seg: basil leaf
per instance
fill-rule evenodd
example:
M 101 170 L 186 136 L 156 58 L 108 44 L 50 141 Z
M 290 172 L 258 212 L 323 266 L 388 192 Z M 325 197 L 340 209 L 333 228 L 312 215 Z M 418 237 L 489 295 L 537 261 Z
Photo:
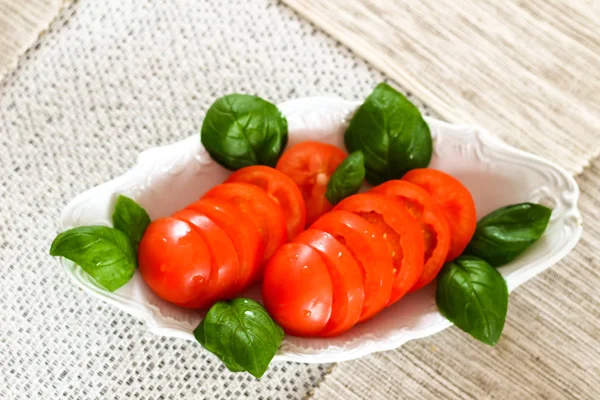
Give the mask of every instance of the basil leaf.
M 500 266 L 510 262 L 541 237 L 545 230 L 551 216 L 552 210 L 544 206 L 531 203 L 522 203 L 503 207 L 489 214 L 479 221 L 474 235 L 467 248 L 466 253 L 471 254 L 484 259 L 493 266 Z
M 201 128 L 201 142 L 214 160 L 230 170 L 236 170 L 247 166 L 261 164 L 274 167 L 288 140 L 288 130 L 287 121 L 275 105 L 258 97 L 244 94 L 231 94 L 221 98 L 214 102 L 207 112 Z
M 400 93 L 385 83 L 380 83 L 355 113 L 345 133 L 345 145 L 350 152 L 362 150 L 365 156 L 366 178 L 369 183 L 376 185 L 388 180 L 401 178 L 406 172 L 412 169 L 427 167 L 432 157 L 432 140 L 429 128 L 418 109 L 406 98 Z
M 358 192 L 360 189 L 365 178 L 364 156 L 361 150 L 352 153 L 336 168 L 329 181 L 325 195 L 328 201 L 333 205 L 335 205 L 345 198 Z
M 281 343 L 284 336 L 282 328 L 273 321 L 263 306 L 253 300 L 242 298 L 238 298 L 230 301 L 219 301 L 212 306 L 204 319 L 194 331 L 195 338 L 208 350 L 217 356 L 231 372 L 247 371 L 258 379 L 264 374 Z
M 76 263 L 100 285 L 112 292 L 127 283 L 133 275 L 137 263 L 135 246 L 129 237 L 124 233 L 117 229 L 104 226 L 83 226 L 67 230 L 59 234 L 54 240 L 51 246 L 50 255 L 64 257 Z
M 114 228 L 118 229 L 128 235 L 137 247 L 147 227 L 151 221 L 149 216 L 145 209 L 140 206 L 137 202 L 126 196 L 120 195 L 117 200 L 116 203 L 112 218 Z
M 479 258 L 471 256 L 461 256 L 453 261 L 445 264 L 438 277 L 436 296 L 436 303 L 441 313 L 458 327 L 482 342 L 491 345 L 495 345 L 499 339 L 503 329 L 507 312 L 508 302 L 508 291 L 506 283 L 500 273 L 485 261 Z

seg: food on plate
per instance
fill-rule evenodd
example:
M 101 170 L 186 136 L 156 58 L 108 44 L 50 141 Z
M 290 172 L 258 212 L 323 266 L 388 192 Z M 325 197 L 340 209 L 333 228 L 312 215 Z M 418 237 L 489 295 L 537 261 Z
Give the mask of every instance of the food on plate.
M 336 168 L 329 181 L 325 195 L 330 204 L 335 205 L 345 198 L 356 193 L 361 189 L 366 173 L 364 163 L 364 156 L 361 150 L 352 153 Z
M 444 264 L 450 247 L 451 234 L 448 222 L 441 208 L 431 196 L 422 188 L 409 182 L 401 180 L 392 180 L 372 188 L 369 192 L 383 194 L 402 205 L 419 224 L 423 235 L 425 248 L 424 255 L 424 265 L 422 275 L 410 291 L 415 291 L 430 283 L 436 276 Z
M 216 100 L 208 110 L 202 124 L 201 133 L 201 142 L 212 158 L 227 169 L 234 170 L 253 165 L 265 165 L 274 167 L 288 140 L 288 128 L 286 119 L 275 105 L 259 97 L 245 94 L 230 94 Z
M 402 179 L 415 184 L 426 190 L 435 200 L 441 207 L 446 216 L 451 232 L 451 242 L 450 249 L 445 261 L 451 261 L 460 255 L 464 250 L 474 234 L 477 221 L 476 216 L 475 203 L 468 189 L 457 179 L 448 174 L 438 170 L 426 168 L 412 170 L 405 174 Z
M 287 231 L 287 237 L 291 239 L 304 229 L 306 224 L 306 208 L 302 194 L 293 180 L 283 173 L 275 169 L 259 165 L 242 168 L 230 175 L 226 182 L 239 182 L 252 184 L 261 188 L 279 205 L 283 213 Z
M 325 196 L 330 178 L 336 169 L 346 158 L 346 153 L 337 147 L 330 144 L 308 141 L 295 145 L 285 151 L 277 163 L 276 168 L 291 178 L 299 187 L 304 199 L 307 213 L 306 222 L 309 226 L 321 215 L 332 209 L 333 205 L 329 202 Z
M 351 212 L 379 228 L 383 233 L 380 240 L 385 244 L 392 259 L 392 291 L 386 305 L 393 304 L 403 297 L 415 284 L 423 273 L 424 257 L 425 252 L 423 235 L 419 223 L 401 206 L 394 200 L 384 195 L 375 193 L 364 193 L 351 196 L 345 199 L 333 209 Z
M 350 212 L 339 210 L 323 214 L 310 228 L 327 232 L 347 248 L 358 264 L 362 272 L 364 288 L 364 301 L 359 321 L 364 321 L 372 317 L 386 306 L 392 293 L 393 277 L 393 259 L 383 237 L 385 233 L 377 226 Z
M 522 203 L 515 205 L 505 206 L 487 215 L 478 222 L 475 233 L 467 248 L 467 253 L 484 259 L 493 266 L 498 266 L 506 264 L 514 259 L 542 236 L 546 229 L 553 210 L 541 205 L 530 203 Z
M 432 139 L 429 128 L 418 108 L 400 93 L 385 83 L 380 83 L 354 114 L 344 135 L 345 145 L 349 152 L 361 150 L 365 155 L 366 178 L 369 183 L 376 185 L 388 180 L 399 179 L 408 171 L 417 168 L 424 168 L 428 166 L 432 156 Z
M 277 248 L 287 241 L 286 223 L 282 208 L 262 189 L 254 185 L 245 183 L 225 183 L 214 187 L 202 196 L 203 199 L 208 199 L 215 198 L 227 201 L 234 205 L 253 220 L 258 229 L 264 244 L 264 261 L 268 260 Z
M 300 243 L 289 243 L 280 247 L 268 262 L 265 271 L 262 287 L 263 302 L 270 315 L 289 334 L 301 336 L 315 336 L 325 328 L 332 313 L 333 287 L 327 265 L 317 250 L 308 245 Z
M 329 233 L 314 229 L 308 229 L 294 238 L 293 242 L 309 245 L 318 251 L 327 266 L 332 284 L 332 310 L 331 315 L 324 329 L 319 332 L 319 336 L 336 336 L 346 331 L 356 324 L 361 314 L 364 298 L 364 288 L 362 271 L 357 262 L 347 247 L 343 245 Z
M 497 343 L 504 325 L 509 295 L 503 277 L 496 268 L 514 260 L 542 236 L 548 225 L 552 211 L 541 205 L 525 203 L 502 207 L 477 222 L 475 204 L 468 189 L 456 177 L 428 167 L 433 147 L 430 131 L 418 109 L 400 93 L 384 83 L 378 85 L 352 118 L 343 138 L 349 153 L 331 144 L 311 141 L 299 143 L 283 152 L 288 140 L 287 121 L 275 105 L 255 96 L 236 94 L 221 97 L 209 109 L 202 125 L 201 142 L 215 161 L 234 172 L 224 181 L 170 216 L 154 219 L 133 199 L 119 195 L 112 216 L 113 226 L 79 226 L 60 233 L 53 242 L 49 254 L 74 261 L 100 286 L 113 292 L 131 280 L 137 266 L 145 283 L 159 297 L 180 307 L 209 310 L 194 332 L 195 338 L 233 371 L 247 371 L 258 378 L 263 375 L 283 340 L 283 333 L 309 337 L 330 337 L 340 335 L 397 303 L 437 279 L 435 300 L 442 315 L 475 338 L 490 345 Z M 248 287 L 261 281 L 262 303 L 240 297 Z M 357 195 L 365 180 L 378 186 Z

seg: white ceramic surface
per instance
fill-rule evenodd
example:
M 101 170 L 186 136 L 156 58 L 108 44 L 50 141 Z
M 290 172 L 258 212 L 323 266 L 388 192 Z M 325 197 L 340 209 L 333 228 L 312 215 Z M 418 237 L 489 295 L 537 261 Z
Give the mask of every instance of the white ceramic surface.
M 581 218 L 577 208 L 579 190 L 573 178 L 561 167 L 533 155 L 508 146 L 484 130 L 473 126 L 450 124 L 426 117 L 434 139 L 434 154 L 430 167 L 448 172 L 462 181 L 473 194 L 479 218 L 500 206 L 527 201 L 540 202 L 553 208 L 552 218 L 544 236 L 516 260 L 500 269 L 511 290 L 557 262 L 573 248 L 581 235 Z M 175 144 L 151 149 L 140 154 L 137 164 L 124 175 L 85 192 L 70 202 L 62 213 L 61 228 L 95 224 L 110 225 L 110 217 L 117 194 L 124 194 L 138 200 L 153 219 L 167 215 L 198 199 L 205 191 L 224 180 L 229 172 L 212 161 L 202 146 L 197 134 Z M 429 336 L 452 325 L 438 313 L 434 298 L 434 289 L 431 285 L 410 295 L 364 324 L 360 324 L 339 337 L 327 339 L 311 339 L 286 336 L 275 359 L 314 363 L 334 362 L 356 358 L 374 352 L 395 348 L 410 340 Z M 176 307 L 161 300 L 148 289 L 137 272 L 128 284 L 113 293 L 103 290 L 76 265 L 61 257 L 61 263 L 66 273 L 84 290 L 146 322 L 148 329 L 156 334 L 194 340 L 192 332 L 202 317 L 201 313 Z M 343 148 L 343 132 L 353 112 L 360 103 L 333 98 L 316 97 L 288 101 L 279 106 L 289 121 L 289 146 L 304 140 L 316 140 L 331 143 Z M 259 290 L 255 286 L 246 295 L 259 299 Z

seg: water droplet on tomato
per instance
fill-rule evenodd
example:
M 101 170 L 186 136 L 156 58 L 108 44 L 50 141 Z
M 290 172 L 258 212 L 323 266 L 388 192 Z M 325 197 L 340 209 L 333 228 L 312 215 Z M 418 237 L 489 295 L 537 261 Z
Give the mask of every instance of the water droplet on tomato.
M 307 269 L 308 267 L 308 265 L 304 265 L 303 268 L 303 269 Z
M 338 258 L 342 257 L 342 252 L 340 252 L 342 251 L 338 252 Z
M 303 312 L 303 316 L 307 318 L 310 317 L 311 313 L 311 311 L 309 310 L 304 310 Z
M 203 276 L 197 275 L 192 278 L 192 281 L 196 284 L 202 284 L 204 281 L 205 280 Z

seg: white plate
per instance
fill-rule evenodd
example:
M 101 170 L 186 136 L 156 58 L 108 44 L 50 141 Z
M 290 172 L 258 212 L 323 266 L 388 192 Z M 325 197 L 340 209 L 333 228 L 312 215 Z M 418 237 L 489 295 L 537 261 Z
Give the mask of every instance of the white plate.
M 473 126 L 450 124 L 426 117 L 434 139 L 434 154 L 430 167 L 446 171 L 461 180 L 473 194 L 479 218 L 501 206 L 528 201 L 541 202 L 553 208 L 552 218 L 544 236 L 516 260 L 500 269 L 511 290 L 557 262 L 574 247 L 581 234 L 581 218 L 577 206 L 579 191 L 575 181 L 564 169 L 539 157 L 508 146 L 484 130 Z M 124 194 L 138 200 L 153 219 L 168 215 L 196 200 L 207 190 L 225 179 L 229 172 L 212 161 L 200 143 L 199 133 L 175 144 L 150 149 L 140 154 L 136 165 L 124 175 L 85 192 L 70 202 L 62 213 L 61 229 L 94 224 L 110 225 L 110 217 L 117 194 Z M 434 297 L 434 289 L 432 285 L 410 295 L 364 324 L 360 324 L 337 338 L 311 339 L 286 336 L 275 359 L 314 363 L 334 362 L 356 358 L 374 352 L 397 348 L 407 341 L 431 335 L 452 325 L 437 312 Z M 66 273 L 84 290 L 146 322 L 148 329 L 156 334 L 194 340 L 192 332 L 202 318 L 200 313 L 171 305 L 161 300 L 148 289 L 137 272 L 128 284 L 113 293 L 101 289 L 76 264 L 61 258 L 61 263 Z M 343 147 L 343 133 L 350 117 L 360 103 L 333 98 L 316 97 L 289 101 L 279 106 L 289 121 L 289 145 L 306 140 L 317 140 Z M 252 288 L 247 295 L 259 299 L 258 288 Z

